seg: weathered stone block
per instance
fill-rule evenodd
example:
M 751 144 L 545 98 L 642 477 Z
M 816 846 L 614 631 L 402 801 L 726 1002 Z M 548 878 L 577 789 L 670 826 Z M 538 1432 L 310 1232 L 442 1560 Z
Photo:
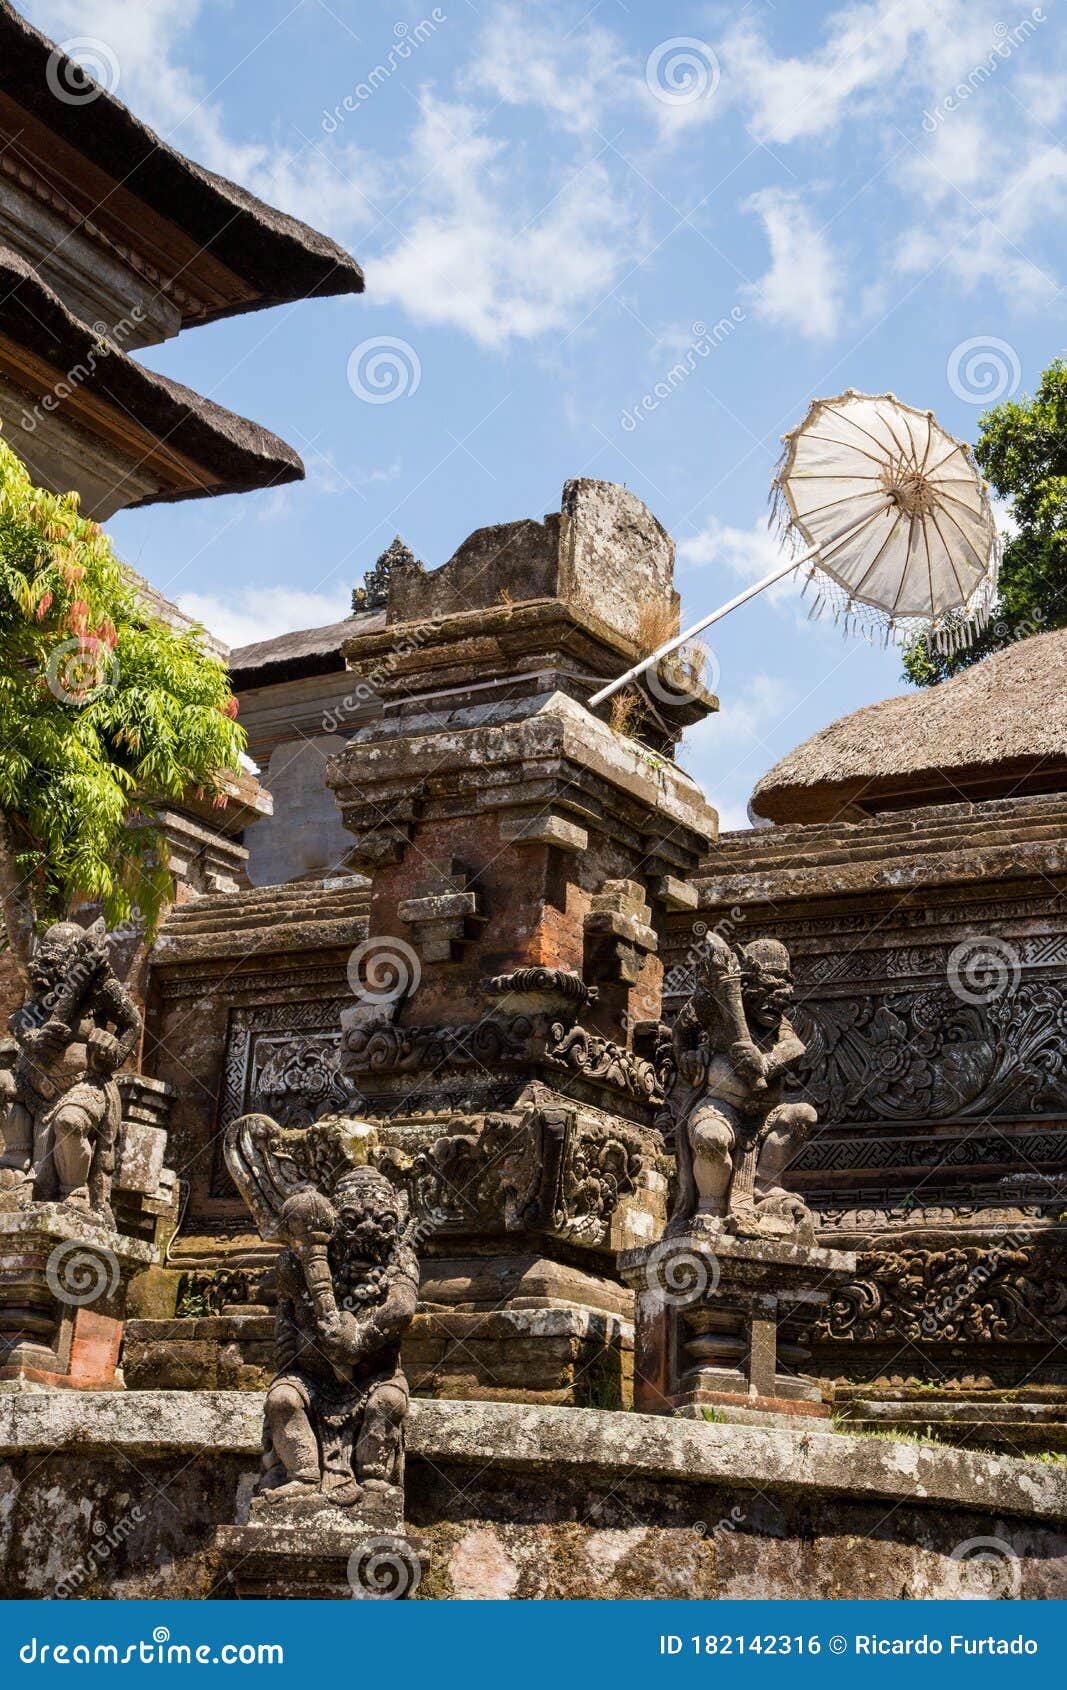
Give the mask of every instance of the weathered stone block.
M 561 816 L 548 814 L 529 817 L 521 815 L 515 816 L 504 815 L 499 822 L 499 836 L 507 843 L 550 846 L 569 852 L 582 852 L 588 848 L 589 836 L 586 830 Z

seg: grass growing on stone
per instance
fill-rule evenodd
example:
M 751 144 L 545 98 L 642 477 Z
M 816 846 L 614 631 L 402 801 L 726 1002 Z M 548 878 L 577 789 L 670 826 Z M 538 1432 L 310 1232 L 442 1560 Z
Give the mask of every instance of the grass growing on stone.
M 925 1445 L 946 1449 L 955 1449 L 960 1447 L 930 1433 L 908 1432 L 896 1428 L 874 1429 L 861 1426 L 847 1420 L 835 1417 L 831 1422 L 832 1431 L 851 1436 Z
M 874 1429 L 858 1426 L 847 1419 L 835 1418 L 831 1421 L 832 1431 L 846 1435 L 929 1446 L 961 1453 L 973 1453 L 1000 1456 L 1004 1458 L 1060 1465 L 1067 1464 L 1067 1453 L 1051 1451 L 1014 1452 L 994 1447 L 965 1445 L 952 1442 L 929 1433 L 908 1432 L 896 1428 Z

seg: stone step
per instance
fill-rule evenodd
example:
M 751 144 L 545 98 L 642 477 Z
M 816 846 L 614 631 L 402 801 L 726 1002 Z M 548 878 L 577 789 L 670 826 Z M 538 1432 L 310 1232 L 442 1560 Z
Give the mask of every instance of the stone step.
M 326 891 L 317 883 L 300 882 L 295 886 L 261 889 L 246 893 L 212 895 L 194 900 L 171 911 L 166 920 L 161 937 L 167 940 L 180 940 L 195 934 L 242 931 L 301 921 L 323 922 L 353 920 L 365 915 L 369 906 L 369 890 L 365 885 Z
M 867 844 L 886 847 L 914 841 L 916 848 L 943 838 L 957 844 L 965 827 L 968 842 L 980 837 L 1062 837 L 1067 823 L 1067 800 L 1055 793 L 1049 797 L 994 801 L 976 806 L 965 804 L 904 811 L 853 823 L 791 824 L 779 827 L 744 830 L 721 834 L 706 866 L 719 863 L 723 857 L 738 855 L 754 862 L 780 857 L 794 859 L 798 847 L 815 855 L 833 847 L 853 852 Z
M 708 861 L 713 863 L 724 857 L 741 856 L 751 860 L 794 857 L 798 846 L 808 854 L 821 856 L 828 851 L 839 850 L 921 848 L 930 843 L 944 841 L 958 845 L 963 831 L 968 842 L 978 839 L 1021 839 L 1063 837 L 1067 818 L 1067 803 L 1057 809 L 1031 817 L 1010 818 L 982 816 L 957 818 L 921 825 L 914 823 L 905 828 L 876 827 L 868 823 L 842 824 L 835 829 L 795 826 L 722 835 Z

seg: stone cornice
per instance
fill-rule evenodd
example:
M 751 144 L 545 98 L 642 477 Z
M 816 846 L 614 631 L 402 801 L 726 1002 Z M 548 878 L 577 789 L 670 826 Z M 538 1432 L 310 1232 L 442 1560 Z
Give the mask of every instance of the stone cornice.
M 997 1455 L 827 1432 L 805 1432 L 802 1437 L 774 1428 L 731 1426 L 725 1438 L 720 1427 L 668 1417 L 576 1408 L 417 1399 L 411 1403 L 407 1442 L 409 1455 L 435 1464 L 508 1472 L 586 1472 L 616 1480 L 621 1471 L 632 1479 L 827 1496 L 999 1514 L 1058 1523 L 1067 1511 L 1067 1475 L 1061 1466 Z M 84 1393 L 48 1390 L 0 1398 L 0 1454 L 8 1457 L 33 1451 L 88 1450 L 117 1453 L 135 1463 L 162 1451 L 177 1451 L 190 1459 L 227 1450 L 257 1461 L 261 1450 L 263 1395 L 253 1391 L 152 1391 Z

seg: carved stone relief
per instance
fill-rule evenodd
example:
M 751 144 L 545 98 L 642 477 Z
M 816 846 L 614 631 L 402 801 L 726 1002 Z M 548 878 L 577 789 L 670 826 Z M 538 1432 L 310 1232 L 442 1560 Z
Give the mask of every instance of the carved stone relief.
M 339 1017 L 349 999 L 330 999 L 235 1008 L 231 1012 L 224 1060 L 211 1195 L 221 1197 L 233 1196 L 233 1187 L 221 1152 L 222 1136 L 229 1123 L 245 1113 L 264 1112 L 286 1127 L 303 1127 L 330 1113 L 358 1111 L 361 1100 L 357 1087 L 341 1072 Z
M 864 1344 L 892 1341 L 920 1344 L 967 1342 L 975 1344 L 1024 1343 L 1059 1351 L 1067 1334 L 1067 1248 L 1063 1243 L 1019 1242 L 1009 1233 L 1003 1242 L 990 1248 L 904 1249 L 860 1256 L 856 1279 L 836 1292 L 811 1334 L 816 1342 Z
M 946 986 L 854 998 L 805 999 L 797 1004 L 797 1027 L 809 1050 L 798 1075 L 805 1095 L 815 1104 L 824 1123 L 855 1121 L 945 1119 L 975 1115 L 1049 1113 L 1067 1108 L 1067 981 L 1024 980 L 998 1000 L 983 1004 L 962 1003 Z

